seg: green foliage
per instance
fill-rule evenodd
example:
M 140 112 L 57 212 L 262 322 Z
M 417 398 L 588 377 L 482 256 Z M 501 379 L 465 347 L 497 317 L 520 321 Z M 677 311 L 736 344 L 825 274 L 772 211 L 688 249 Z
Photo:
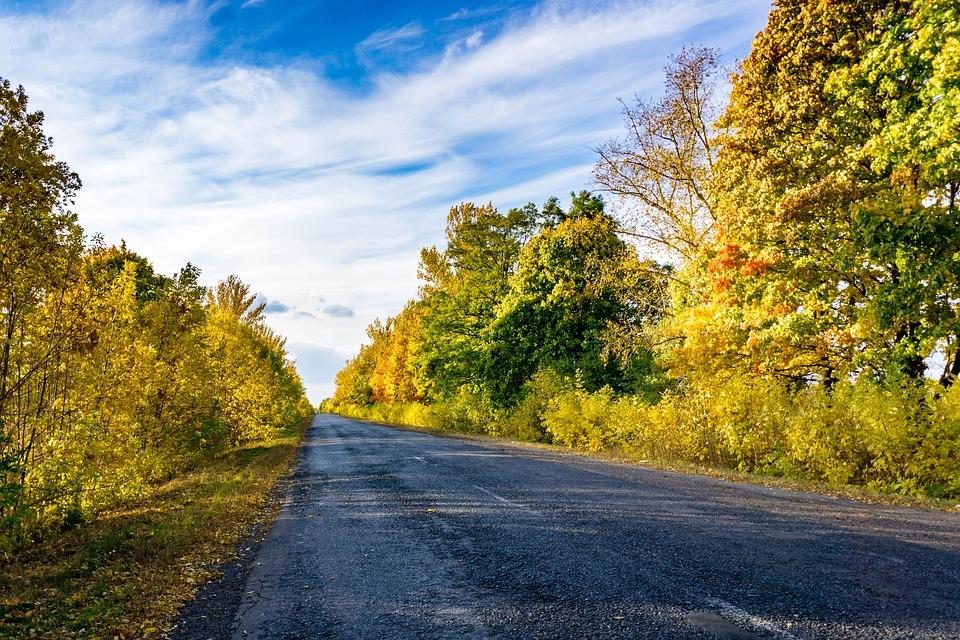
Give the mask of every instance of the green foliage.
M 480 207 L 469 202 L 450 209 L 446 228 L 447 246 L 442 250 L 435 247 L 424 249 L 421 254 L 420 276 L 425 282 L 423 289 L 422 348 L 417 360 L 421 386 L 432 398 L 455 397 L 463 385 L 476 390 L 482 386 L 484 364 L 487 360 L 487 331 L 508 288 L 522 246 L 538 226 L 538 213 L 533 205 L 501 214 L 490 204 Z
M 603 201 L 584 192 L 574 198 L 573 207 L 560 223 L 545 228 L 523 248 L 517 270 L 490 326 L 487 365 L 484 372 L 484 386 L 500 406 L 511 406 L 521 398 L 523 385 L 539 367 L 550 368 L 565 376 L 578 375 L 585 387 L 593 391 L 607 385 L 618 392 L 635 391 L 653 373 L 654 365 L 649 351 L 630 354 L 624 359 L 611 357 L 607 347 L 610 328 L 624 325 L 654 323 L 660 313 L 655 303 L 646 308 L 630 303 L 630 292 L 646 291 L 645 281 L 659 277 L 661 272 L 653 262 L 640 263 L 634 249 L 618 238 L 613 221 L 603 212 Z
M 849 2 L 781 3 L 735 77 L 730 103 L 720 123 L 725 127 L 712 188 L 717 197 L 721 244 L 713 250 L 712 276 L 721 310 L 743 334 L 731 337 L 744 365 L 772 374 L 831 382 L 846 374 L 922 378 L 926 359 L 937 346 L 949 345 L 953 367 L 956 339 L 960 233 L 957 226 L 957 142 L 960 125 L 955 107 L 958 51 L 950 43 L 957 33 L 956 8 L 949 3 Z
M 525 385 L 539 368 L 551 369 L 565 376 L 577 375 L 590 390 L 607 385 L 619 392 L 653 389 L 656 368 L 651 351 L 639 343 L 626 348 L 615 340 L 618 333 L 636 333 L 659 319 L 667 269 L 649 261 L 640 261 L 634 249 L 618 238 L 613 220 L 605 213 L 603 200 L 586 192 L 572 195 L 571 208 L 565 212 L 554 197 L 540 209 L 531 204 L 503 215 L 490 205 L 462 204 L 450 210 L 447 227 L 447 248 L 422 250 L 420 274 L 425 281 L 419 300 L 410 302 L 399 316 L 369 325 L 369 342 L 339 373 L 330 407 L 405 404 L 422 400 L 443 407 L 461 406 L 467 412 L 492 403 L 499 411 L 523 401 Z M 541 426 L 508 427 L 512 433 L 546 433 Z
M 488 426 L 488 431 L 491 435 L 508 437 L 520 440 L 549 443 L 553 441 L 551 432 L 548 428 L 544 418 L 554 398 L 558 395 L 567 391 L 573 385 L 551 369 L 540 369 L 525 383 L 522 398 L 513 409 Z
M 423 251 L 419 331 L 392 320 L 370 333 L 372 341 L 343 372 L 331 409 L 387 421 L 554 443 L 587 450 L 622 450 L 635 455 L 919 495 L 960 496 L 960 392 L 955 384 L 960 364 L 960 8 L 943 0 L 802 2 L 782 0 L 736 73 L 726 109 L 716 101 L 717 51 L 688 48 L 670 60 L 662 99 L 625 106 L 627 136 L 600 147 L 596 181 L 625 205 L 614 219 L 600 198 L 581 191 L 565 213 L 556 199 L 501 215 L 490 206 L 461 205 L 450 212 L 446 248 Z M 675 262 L 670 268 L 643 260 L 621 237 L 633 237 Z M 394 384 L 411 375 L 421 399 L 372 390 L 389 388 Z M 395 353 L 394 344 L 418 346 L 402 349 L 404 367 L 384 367 L 382 353 Z M 946 362 L 937 383 L 928 378 L 926 368 L 935 354 Z

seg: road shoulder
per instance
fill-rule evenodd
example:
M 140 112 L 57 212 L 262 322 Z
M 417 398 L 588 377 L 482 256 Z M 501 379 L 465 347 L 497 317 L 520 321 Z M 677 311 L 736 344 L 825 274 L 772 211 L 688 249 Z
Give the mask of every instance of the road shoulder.
M 691 476 L 696 476 L 733 483 L 839 499 L 844 499 L 863 504 L 897 506 L 960 513 L 960 504 L 953 500 L 897 495 L 877 492 L 864 487 L 855 485 L 837 486 L 805 480 L 740 472 L 735 470 L 688 463 L 681 463 L 639 458 L 622 451 L 601 451 L 595 452 L 569 448 L 558 445 L 517 440 L 501 437 L 444 430 L 401 424 L 393 424 L 330 413 L 347 420 L 465 441 L 551 454 L 572 459 L 613 464 Z
M 292 472 L 278 480 L 267 496 L 265 502 L 249 535 L 236 545 L 233 558 L 215 568 L 219 575 L 202 586 L 192 600 L 185 604 L 179 613 L 169 634 L 170 640 L 226 640 L 230 638 L 233 621 L 242 600 L 247 579 L 255 564 L 262 544 L 275 521 L 292 481 Z

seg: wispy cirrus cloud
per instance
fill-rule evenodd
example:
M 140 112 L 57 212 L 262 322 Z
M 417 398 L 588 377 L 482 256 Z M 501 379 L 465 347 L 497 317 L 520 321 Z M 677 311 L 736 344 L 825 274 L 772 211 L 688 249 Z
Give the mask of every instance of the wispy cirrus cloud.
M 762 0 L 659 2 L 544 3 L 517 14 L 489 33 L 481 29 L 432 33 L 418 21 L 371 31 L 355 48 L 366 55 L 372 73 L 365 91 L 351 91 L 325 77 L 321 67 L 290 63 L 253 64 L 203 55 L 218 33 L 210 22 L 213 4 L 143 0 L 115 4 L 105 1 L 65 3 L 49 13 L 0 11 L 0 69 L 27 88 L 34 107 L 45 111 L 56 154 L 80 173 L 85 185 L 75 206 L 85 227 L 146 254 L 163 272 L 172 272 L 188 260 L 203 267 L 208 284 L 236 271 L 277 304 L 269 323 L 286 336 L 306 371 L 310 357 L 354 352 L 372 318 L 395 314 L 417 290 L 416 268 L 419 246 L 440 242 L 447 208 L 463 200 L 492 200 L 503 208 L 590 186 L 591 147 L 620 131 L 619 98 L 656 91 L 667 55 L 686 43 L 698 40 L 738 55 L 761 25 L 769 6 Z M 391 50 L 404 52 L 416 63 L 378 72 L 376 60 Z M 332 375 L 304 375 L 315 400 L 331 392 Z M 441 53 L 420 53 L 417 43 L 425 37 L 450 39 Z
M 393 59 L 399 56 L 408 57 L 420 47 L 420 39 L 427 33 L 419 22 L 410 22 L 398 27 L 384 27 L 376 30 L 356 45 L 355 50 L 358 58 L 365 66 L 374 66 L 386 59 Z
M 393 47 L 399 44 L 408 42 L 422 37 L 425 33 L 423 26 L 418 22 L 411 22 L 398 27 L 385 27 L 375 31 L 355 46 L 357 50 L 365 52 L 376 51 Z
M 484 34 L 483 30 L 477 30 L 467 37 L 464 42 L 467 48 L 476 48 L 481 44 Z

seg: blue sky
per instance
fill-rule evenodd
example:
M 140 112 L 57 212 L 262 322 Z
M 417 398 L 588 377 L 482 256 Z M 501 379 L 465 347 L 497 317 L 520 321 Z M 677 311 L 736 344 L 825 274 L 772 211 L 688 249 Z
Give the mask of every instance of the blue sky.
M 729 65 L 744 56 L 771 7 L 766 0 L 658 2 L 526 2 L 198 0 L 0 1 L 0 75 L 26 87 L 34 108 L 43 109 L 56 154 L 81 175 L 84 185 L 75 207 L 86 230 L 145 253 L 161 272 L 172 273 L 188 260 L 202 267 L 206 284 L 236 272 L 269 302 L 269 323 L 286 335 L 313 401 L 328 396 L 335 371 L 358 347 L 370 320 L 396 313 L 417 290 L 416 269 L 419 247 L 440 242 L 448 207 L 465 200 L 490 201 L 503 209 L 592 186 L 593 148 L 621 132 L 620 98 L 657 95 L 668 56 L 688 43 L 719 47 Z

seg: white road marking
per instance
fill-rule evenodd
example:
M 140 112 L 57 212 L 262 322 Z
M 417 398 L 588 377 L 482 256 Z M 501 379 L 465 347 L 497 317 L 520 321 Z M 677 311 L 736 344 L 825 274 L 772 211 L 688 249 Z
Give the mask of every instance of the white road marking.
M 860 553 L 882 559 L 882 560 L 886 560 L 895 564 L 902 565 L 906 563 L 901 559 L 894 556 L 890 556 L 882 555 L 877 553 L 866 551 L 861 551 Z
M 750 613 L 730 603 L 720 599 L 714 598 L 706 599 L 707 603 L 719 609 L 721 614 L 740 625 L 750 625 L 763 630 L 782 640 L 798 640 L 795 636 L 781 629 L 773 623 Z
M 501 502 L 511 506 L 523 509 L 531 513 L 537 513 L 537 512 L 523 504 L 509 500 L 479 485 L 472 485 L 477 489 Z
M 507 499 L 500 496 L 489 490 L 478 485 L 473 485 L 478 489 L 483 492 L 504 503 L 509 504 L 516 506 L 522 506 Z

